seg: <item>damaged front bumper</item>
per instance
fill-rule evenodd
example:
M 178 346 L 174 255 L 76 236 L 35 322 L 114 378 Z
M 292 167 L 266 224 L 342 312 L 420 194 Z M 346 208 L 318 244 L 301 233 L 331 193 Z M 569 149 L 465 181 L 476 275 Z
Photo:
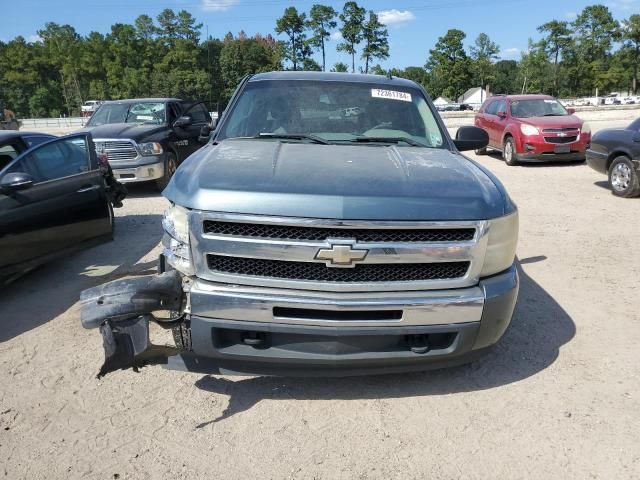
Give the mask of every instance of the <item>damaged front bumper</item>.
M 102 335 L 105 354 L 105 360 L 98 374 L 98 378 L 116 370 L 132 368 L 136 371 L 145 365 L 166 364 L 169 357 L 178 354 L 181 350 L 175 347 L 151 344 L 149 333 L 149 322 L 153 321 L 164 328 L 171 328 L 183 322 L 184 318 L 180 316 L 164 319 L 155 317 L 152 313 L 162 311 L 181 312 L 183 308 L 183 292 L 181 275 L 174 270 L 157 275 L 117 280 L 83 291 L 80 298 L 81 306 L 81 320 L 83 327 L 88 329 L 99 328 Z

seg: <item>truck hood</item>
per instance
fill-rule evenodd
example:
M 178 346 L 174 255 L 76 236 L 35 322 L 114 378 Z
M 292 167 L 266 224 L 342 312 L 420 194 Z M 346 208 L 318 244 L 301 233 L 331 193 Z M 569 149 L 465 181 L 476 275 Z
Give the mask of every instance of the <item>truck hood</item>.
M 155 133 L 167 129 L 167 125 L 152 125 L 129 123 L 116 123 L 112 124 L 108 124 L 92 127 L 86 127 L 76 133 L 84 133 L 89 132 L 94 139 L 107 138 L 114 139 L 123 138 L 136 140 L 136 141 L 145 139 Z
M 176 204 L 193 209 L 232 213 L 336 219 L 389 220 L 474 220 L 498 217 L 505 214 L 506 195 L 499 182 L 470 160 L 458 153 L 442 149 L 369 145 L 327 145 L 256 140 L 227 139 L 217 145 L 208 144 L 190 157 L 180 166 L 163 195 Z

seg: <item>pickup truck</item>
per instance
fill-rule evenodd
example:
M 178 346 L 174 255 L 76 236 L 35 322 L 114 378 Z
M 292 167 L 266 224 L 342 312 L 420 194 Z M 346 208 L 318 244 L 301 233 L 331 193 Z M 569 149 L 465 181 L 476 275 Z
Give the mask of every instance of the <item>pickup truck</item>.
M 175 98 L 147 98 L 111 101 L 102 103 L 79 133 L 91 132 L 97 151 L 106 154 L 116 179 L 122 183 L 155 181 L 160 190 L 165 188 L 180 163 L 202 146 L 209 132 L 211 121 L 210 115 L 204 103 L 187 101 Z
M 498 341 L 510 324 L 519 286 L 515 255 L 518 232 L 518 210 L 497 177 L 459 152 L 486 147 L 487 133 L 476 127 L 461 127 L 452 141 L 426 92 L 413 81 L 385 76 L 306 72 L 277 72 L 252 75 L 242 81 L 207 145 L 182 164 L 163 194 L 172 203 L 163 218 L 164 235 L 160 274 L 114 281 L 81 293 L 81 320 L 84 327 L 101 329 L 106 357 L 99 376 L 116 370 L 154 364 L 193 372 L 302 376 L 389 373 L 449 366 L 471 361 Z M 149 322 L 173 329 L 175 345 L 155 345 L 149 341 Z

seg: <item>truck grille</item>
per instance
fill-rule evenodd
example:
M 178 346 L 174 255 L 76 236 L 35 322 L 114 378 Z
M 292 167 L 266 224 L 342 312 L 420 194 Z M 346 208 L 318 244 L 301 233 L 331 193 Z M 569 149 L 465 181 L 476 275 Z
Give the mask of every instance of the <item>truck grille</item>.
M 109 161 L 130 160 L 135 159 L 138 155 L 137 149 L 133 143 L 127 140 L 122 141 L 112 140 L 93 140 L 97 151 L 104 151 L 106 154 Z
M 224 235 L 238 237 L 244 237 L 317 241 L 323 241 L 329 238 L 336 239 L 354 239 L 359 242 L 420 242 L 424 243 L 435 242 L 457 242 L 473 240 L 476 232 L 475 228 L 389 229 L 365 229 L 312 227 L 226 222 L 204 220 L 203 225 L 204 233 L 211 235 Z
M 327 282 L 356 282 L 360 283 L 381 282 L 419 281 L 462 278 L 467 272 L 470 265 L 469 261 L 414 264 L 359 264 L 352 268 L 328 268 L 322 263 L 300 262 L 232 257 L 208 254 L 207 259 L 208 266 L 211 270 L 218 273 L 248 276 Z

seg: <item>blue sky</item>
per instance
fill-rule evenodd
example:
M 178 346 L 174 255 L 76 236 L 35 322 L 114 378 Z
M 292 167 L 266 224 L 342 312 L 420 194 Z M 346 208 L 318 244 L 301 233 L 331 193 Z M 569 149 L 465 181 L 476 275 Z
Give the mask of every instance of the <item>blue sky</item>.
M 368 0 L 357 2 L 362 6 L 379 14 L 389 27 L 391 58 L 381 64 L 386 68 L 424 64 L 429 50 L 448 28 L 459 28 L 467 33 L 466 43 L 470 45 L 480 32 L 485 32 L 502 47 L 501 58 L 518 59 L 522 50 L 526 49 L 528 38 L 538 38 L 536 27 L 552 19 L 572 20 L 583 7 L 598 2 L 579 0 L 425 0 L 421 2 L 414 0 Z M 145 13 L 155 17 L 163 8 L 187 9 L 203 24 L 203 36 L 207 25 L 211 36 L 222 37 L 228 31 L 236 32 L 243 30 L 248 34 L 274 34 L 275 21 L 287 6 L 294 5 L 300 10 L 307 12 L 313 3 L 329 4 L 340 10 L 344 2 L 329 2 L 310 0 L 292 2 L 284 0 L 0 0 L 0 39 L 6 41 L 18 35 L 34 41 L 38 29 L 49 21 L 72 24 L 80 34 L 86 34 L 93 30 L 107 34 L 111 24 L 118 22 L 131 23 L 139 15 Z M 602 0 L 611 9 L 617 19 L 623 19 L 634 13 L 640 13 L 640 0 Z M 327 63 L 331 65 L 338 61 L 349 63 L 349 56 L 335 51 L 336 39 L 329 44 Z

